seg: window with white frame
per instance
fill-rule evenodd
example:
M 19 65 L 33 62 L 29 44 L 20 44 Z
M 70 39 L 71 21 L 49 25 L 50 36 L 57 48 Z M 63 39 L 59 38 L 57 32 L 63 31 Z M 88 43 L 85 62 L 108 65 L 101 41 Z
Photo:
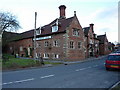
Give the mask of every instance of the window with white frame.
M 41 57 L 41 53 L 38 53 L 38 57 L 40 58 Z
M 58 54 L 54 54 L 53 57 L 53 58 L 58 59 L 59 57 L 59 55 Z
M 40 35 L 41 33 L 41 28 L 40 28 L 36 30 L 36 35 Z
M 74 48 L 74 42 L 72 41 L 70 41 L 70 48 Z
M 44 42 L 45 47 L 48 47 L 49 46 L 49 42 L 47 41 Z
M 48 53 L 44 53 L 44 58 L 49 58 L 49 54 Z
M 58 30 L 58 26 L 56 25 L 54 26 L 52 26 L 52 32 L 57 32 Z
M 80 43 L 82 42 L 78 42 L 78 48 L 80 49 L 82 44 Z
M 20 51 L 23 51 L 23 47 L 21 45 L 20 47 Z
M 54 42 L 54 46 L 58 47 L 58 40 L 55 40 Z
M 74 28 L 73 31 L 73 36 L 79 36 L 79 29 Z
M 10 50 L 12 50 L 12 47 L 10 47 Z

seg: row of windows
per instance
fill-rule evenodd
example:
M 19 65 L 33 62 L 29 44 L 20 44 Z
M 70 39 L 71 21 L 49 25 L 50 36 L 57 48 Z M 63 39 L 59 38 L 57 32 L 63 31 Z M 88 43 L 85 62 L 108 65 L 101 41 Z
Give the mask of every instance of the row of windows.
M 74 43 L 76 43 L 74 41 L 70 41 L 70 43 L 69 48 L 74 49 L 75 47 Z M 82 43 L 80 42 L 78 42 L 77 45 L 79 49 L 82 47 Z
M 54 46 L 58 47 L 59 45 L 58 46 L 59 41 L 57 40 L 56 39 L 53 43 L 53 47 Z M 45 47 L 51 46 L 52 45 L 48 42 L 50 41 L 45 41 L 44 44 Z
M 79 29 L 75 28 L 73 28 L 73 36 L 79 36 Z M 58 30 L 58 24 L 56 24 L 52 26 L 52 32 L 57 32 Z M 37 31 L 36 29 L 36 34 L 39 35 L 41 34 L 41 29 L 40 27 Z M 37 40 L 41 40 L 42 38 L 41 36 L 40 38 L 36 38 Z M 44 37 L 43 38 L 44 40 Z
M 52 57 L 55 59 L 57 59 L 61 56 L 58 54 L 52 54 Z M 48 53 L 44 53 L 43 56 L 43 58 L 49 58 L 50 56 L 50 54 Z M 36 56 L 37 58 L 42 56 L 40 52 L 40 54 L 36 53 Z
M 76 46 L 74 44 L 76 43 L 74 41 L 70 41 L 69 44 L 69 48 L 74 48 Z M 53 43 L 53 47 L 54 46 L 58 47 L 59 45 L 59 41 L 55 40 Z M 45 41 L 44 44 L 45 47 L 51 46 L 52 45 L 48 42 L 50 41 Z M 77 45 L 78 48 L 81 48 L 82 47 L 82 43 L 80 42 L 78 42 Z M 40 46 L 40 45 L 39 44 L 39 46 Z
M 69 48 L 74 49 L 75 45 L 74 44 L 75 42 L 74 41 L 70 41 L 69 44 Z M 53 46 L 54 46 L 58 47 L 59 45 L 57 40 L 55 40 L 53 44 Z M 45 47 L 47 47 L 51 45 L 51 43 L 50 45 L 48 41 L 45 41 L 44 44 Z M 82 43 L 80 42 L 78 42 L 77 47 L 80 49 L 82 47 Z M 23 47 L 21 45 L 20 47 L 20 51 L 23 51 Z M 40 44 L 38 44 L 37 47 L 40 47 Z M 11 48 L 10 47 L 10 49 L 11 49 Z

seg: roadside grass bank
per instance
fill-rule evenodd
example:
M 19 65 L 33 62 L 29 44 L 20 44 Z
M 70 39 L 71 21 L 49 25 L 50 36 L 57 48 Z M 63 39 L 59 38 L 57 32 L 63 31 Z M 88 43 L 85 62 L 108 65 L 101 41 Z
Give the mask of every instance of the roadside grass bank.
M 24 68 L 33 67 L 37 67 L 42 66 L 41 62 L 37 60 L 27 59 L 15 58 L 14 56 L 6 54 L 3 55 L 2 66 L 2 70 L 8 70 L 15 69 Z M 44 61 L 45 66 L 47 64 L 55 65 L 62 64 L 61 62 L 57 63 L 59 62 L 52 62 Z
M 120 90 L 120 84 L 118 85 L 111 90 Z
M 109 89 L 110 90 L 120 90 L 120 83 L 118 84 L 114 87 Z

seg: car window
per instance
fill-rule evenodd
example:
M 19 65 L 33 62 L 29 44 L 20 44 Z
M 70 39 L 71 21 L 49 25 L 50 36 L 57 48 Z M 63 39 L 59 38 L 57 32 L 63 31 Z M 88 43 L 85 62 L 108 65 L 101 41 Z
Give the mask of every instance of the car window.
M 120 55 L 109 55 L 107 60 L 111 60 L 116 61 L 114 60 L 120 61 Z

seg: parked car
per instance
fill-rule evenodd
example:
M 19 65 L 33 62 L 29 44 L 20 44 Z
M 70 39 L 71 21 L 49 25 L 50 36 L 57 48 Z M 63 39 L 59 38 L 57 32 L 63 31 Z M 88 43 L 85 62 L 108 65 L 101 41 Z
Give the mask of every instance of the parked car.
M 106 70 L 115 69 L 116 69 L 120 70 L 120 53 L 111 53 L 113 54 L 109 54 L 106 61 L 105 60 L 105 64 Z

